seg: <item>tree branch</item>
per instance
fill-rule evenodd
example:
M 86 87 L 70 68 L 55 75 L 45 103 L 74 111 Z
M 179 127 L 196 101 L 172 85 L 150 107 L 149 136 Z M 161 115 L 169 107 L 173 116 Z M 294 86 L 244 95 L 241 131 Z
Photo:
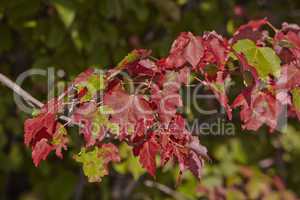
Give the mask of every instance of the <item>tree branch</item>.
M 11 89 L 17 94 L 23 98 L 24 100 L 28 102 L 28 101 L 32 103 L 36 106 L 40 108 L 43 107 L 43 103 L 36 99 L 27 92 L 24 90 L 18 85 L 12 81 L 4 75 L 1 72 L 0 74 L 0 82 L 4 84 L 6 86 Z
M 33 104 L 39 108 L 41 108 L 45 105 L 44 104 L 35 98 L 23 89 L 17 84 L 1 73 L 0 74 L 0 82 L 4 85 L 11 89 L 12 90 L 21 97 L 27 102 L 31 105 Z M 67 122 L 75 125 L 82 126 L 81 124 L 76 123 L 72 122 L 72 119 L 66 116 L 60 116 L 59 119 L 60 119 Z

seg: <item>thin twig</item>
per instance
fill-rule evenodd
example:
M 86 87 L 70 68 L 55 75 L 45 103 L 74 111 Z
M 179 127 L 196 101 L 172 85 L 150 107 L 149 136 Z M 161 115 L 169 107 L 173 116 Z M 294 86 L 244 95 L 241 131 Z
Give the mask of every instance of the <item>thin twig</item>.
M 267 22 L 267 24 L 276 34 L 278 31 L 278 29 L 269 22 Z
M 118 70 L 120 69 L 117 70 L 112 72 L 107 78 L 107 80 L 110 80 L 116 76 L 123 71 L 121 70 L 123 69 Z
M 168 195 L 172 197 L 177 200 L 187 200 L 191 198 L 189 198 L 183 194 L 172 189 L 167 186 L 150 180 L 147 180 L 143 183 L 148 187 L 155 188 Z
M 21 97 L 30 105 L 32 106 L 32 104 L 33 104 L 38 107 L 41 108 L 45 105 L 44 104 L 35 98 L 27 92 L 14 82 L 1 73 L 0 74 L 0 82 L 4 84 L 6 86 L 12 90 Z M 58 118 L 69 123 L 71 123 L 75 125 L 81 126 L 81 124 L 76 123 L 72 121 L 72 119 L 66 116 L 61 116 Z
M 22 97 L 25 101 L 28 101 L 32 103 L 36 106 L 39 107 L 43 107 L 43 103 L 39 101 L 32 96 L 27 92 L 24 90 L 18 85 L 12 81 L 4 75 L 0 73 L 0 82 L 4 84 L 6 86 L 11 89 L 17 94 Z

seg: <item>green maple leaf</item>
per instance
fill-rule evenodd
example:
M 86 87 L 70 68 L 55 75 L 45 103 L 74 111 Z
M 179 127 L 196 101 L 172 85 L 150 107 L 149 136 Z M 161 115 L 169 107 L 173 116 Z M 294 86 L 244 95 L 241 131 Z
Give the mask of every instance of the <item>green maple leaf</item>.
M 83 167 L 83 171 L 84 173 L 88 178 L 89 182 L 101 182 L 102 178 L 107 175 L 108 175 L 108 164 L 111 162 L 119 162 L 120 158 L 118 154 L 118 150 L 114 145 L 109 143 L 110 144 L 105 144 L 100 147 L 96 147 L 92 150 L 88 152 L 86 148 L 82 148 L 81 152 L 77 155 L 74 156 L 74 158 L 77 162 L 82 163 Z
M 257 70 L 259 77 L 263 79 L 263 80 L 267 80 L 269 77 L 269 75 L 273 75 L 275 77 L 279 77 L 280 75 L 281 67 L 280 65 L 281 61 L 274 51 L 274 50 L 268 47 L 257 47 L 254 42 L 248 39 L 243 39 L 245 40 L 240 40 L 233 46 L 234 50 L 238 52 L 239 53 L 243 53 L 245 56 L 249 64 L 255 68 Z

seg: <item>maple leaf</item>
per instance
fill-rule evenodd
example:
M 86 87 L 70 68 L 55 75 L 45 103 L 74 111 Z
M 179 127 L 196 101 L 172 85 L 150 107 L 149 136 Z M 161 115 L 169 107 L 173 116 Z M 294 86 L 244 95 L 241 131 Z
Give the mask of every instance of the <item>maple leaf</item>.
M 299 26 L 295 26 L 287 24 L 283 24 L 281 30 L 277 32 L 275 36 L 274 37 L 274 48 L 276 52 L 280 57 L 284 64 L 288 64 L 292 62 L 292 61 L 296 61 L 300 59 L 300 43 Z
M 215 79 L 212 79 L 206 76 L 206 80 L 201 82 L 209 88 L 215 94 L 216 98 L 219 102 L 224 108 L 226 112 L 229 119 L 233 118 L 232 117 L 232 110 L 229 104 L 229 101 L 226 93 L 226 89 L 227 85 L 230 80 L 230 78 L 228 74 L 224 72 L 220 71 L 218 71 Z
M 74 84 L 78 84 L 84 82 L 86 82 L 90 77 L 91 76 L 94 74 L 95 70 L 96 69 L 90 68 L 87 69 L 83 72 L 78 75 L 73 81 Z
M 187 158 L 187 162 L 186 163 L 188 164 L 186 164 L 188 168 L 194 175 L 196 177 L 199 179 L 202 177 L 203 172 L 204 160 L 198 155 L 193 151 L 192 150 Z
M 202 175 L 202 169 L 204 165 L 204 159 L 207 157 L 202 157 L 205 155 L 203 154 L 199 154 L 195 151 L 187 147 L 182 146 L 178 145 L 170 144 L 170 145 L 167 150 L 162 149 L 163 152 L 161 156 L 163 164 L 163 166 L 166 162 L 166 161 L 172 158 L 176 158 L 179 164 L 180 174 L 181 175 L 184 171 L 189 170 L 198 178 L 200 179 Z M 205 151 L 201 152 L 204 153 L 204 152 Z
M 275 97 L 268 93 L 257 91 L 257 88 L 252 90 L 251 95 L 251 102 L 249 105 L 244 95 L 240 94 L 233 102 L 232 107 L 235 108 L 241 106 L 240 117 L 244 124 L 243 127 L 245 129 L 257 131 L 263 124 L 267 124 L 270 128 L 270 131 L 273 131 L 277 126 L 277 121 L 280 114 L 282 110 L 282 105 L 277 101 Z
M 300 61 L 296 61 L 289 64 L 283 65 L 281 70 L 281 74 L 276 83 L 276 89 L 283 89 L 290 90 L 300 85 L 300 78 L 299 80 L 300 74 Z
M 173 43 L 171 48 L 170 53 L 166 59 L 164 60 L 165 68 L 168 69 L 174 69 L 182 67 L 184 64 L 189 63 L 191 66 L 196 67 L 203 55 L 203 47 L 201 41 L 191 33 L 189 32 L 182 32 Z
M 53 150 L 53 148 L 52 146 L 48 144 L 48 140 L 46 138 L 42 138 L 44 139 L 39 140 L 33 148 L 32 153 L 32 158 L 34 163 L 36 167 L 38 166 L 41 160 L 46 160 L 46 159 L 51 151 Z
M 63 105 L 63 101 L 55 98 L 50 100 L 41 108 L 39 109 L 34 109 L 32 114 L 33 118 L 27 121 L 25 121 L 25 126 L 27 122 L 28 129 L 26 130 L 28 131 L 32 131 L 29 129 L 35 129 L 36 132 L 38 132 L 42 127 L 47 125 L 48 124 L 49 124 L 48 128 L 50 129 L 47 131 L 52 132 L 53 130 L 53 122 L 54 124 L 56 114 L 58 114 L 63 113 L 64 109 Z M 34 128 L 29 126 L 32 126 L 30 125 L 37 126 Z
M 170 130 L 166 129 L 167 130 L 162 130 L 160 131 L 161 143 L 161 149 L 160 153 L 161 157 L 161 165 L 164 166 L 170 160 L 172 160 L 176 158 L 181 165 L 184 166 L 184 162 L 185 162 L 182 154 L 186 154 L 188 150 L 185 148 L 186 138 L 185 138 L 184 139 L 182 134 L 180 139 L 177 134 L 174 135 Z M 184 171 L 184 167 L 182 167 L 181 170 Z M 185 137 L 189 137 L 186 135 L 185 135 Z
M 80 107 L 76 108 L 72 116 L 74 122 L 80 123 L 84 127 L 80 127 L 80 131 L 83 135 L 86 142 L 86 147 L 93 146 L 97 141 L 101 142 L 105 137 L 105 134 L 108 129 L 108 127 L 110 124 L 108 118 L 108 114 L 102 113 L 100 111 L 95 102 L 89 102 L 81 105 Z
M 114 145 L 110 143 L 108 144 L 104 144 L 100 147 L 95 147 L 92 151 L 88 151 L 84 148 L 82 148 L 81 152 L 77 155 L 74 156 L 74 158 L 77 162 L 82 163 L 83 167 L 84 174 L 88 177 L 90 183 L 91 182 L 101 182 L 102 178 L 103 177 L 109 174 L 108 171 L 108 166 L 110 162 L 119 162 L 120 160 L 119 154 L 118 150 L 115 145 Z
M 162 89 L 157 85 L 152 83 L 151 88 L 151 102 L 155 105 L 161 122 L 165 124 L 168 124 L 176 113 L 177 112 L 177 108 L 182 106 L 183 105 L 181 97 L 179 93 L 179 92 L 181 85 L 180 81 L 178 79 L 178 73 L 174 72 L 167 71 L 167 75 L 164 78 Z M 183 80 L 185 75 L 179 77 Z
M 115 121 L 121 123 L 135 123 L 140 119 L 153 119 L 151 107 L 147 101 L 147 100 L 140 95 L 130 95 L 127 93 L 125 91 L 122 87 L 120 83 L 119 83 L 110 90 L 104 95 L 104 105 L 110 107 L 113 111 L 112 117 L 112 121 Z
M 218 68 L 218 70 L 224 70 L 226 62 L 227 62 L 229 50 L 229 46 L 227 40 L 220 35 L 213 31 L 214 32 L 208 32 L 204 34 L 202 38 L 204 49 L 204 54 L 199 64 L 199 68 L 202 69 L 206 66 L 210 64 L 215 64 Z
M 149 59 L 144 59 L 133 63 L 129 64 L 128 63 L 127 70 L 131 76 L 132 75 L 147 76 L 152 77 L 157 73 L 161 72 L 160 71 L 157 66 L 155 62 L 154 62 Z
M 151 176 L 155 176 L 156 170 L 156 154 L 158 153 L 159 149 L 159 145 L 156 140 L 155 137 L 156 136 L 152 134 L 144 143 L 139 146 L 134 148 L 133 151 L 134 151 L 134 155 L 139 156 L 139 160 L 141 164 L 148 172 Z
M 170 134 L 166 131 L 165 131 L 160 134 L 160 141 L 161 149 L 160 153 L 161 159 L 161 166 L 165 166 L 165 165 L 169 160 L 173 158 L 173 151 L 174 146 L 170 141 Z
M 50 113 L 42 114 L 36 118 L 26 120 L 25 125 L 25 129 L 24 140 L 26 145 L 32 147 L 32 157 L 35 165 L 38 166 L 40 161 L 46 159 L 48 155 L 52 150 L 56 150 L 56 155 L 61 158 L 63 157 L 62 153 L 62 149 L 67 149 L 68 138 L 66 137 L 67 133 L 63 126 L 55 120 L 55 116 Z
M 259 76 L 262 80 L 268 80 L 269 76 L 271 75 L 277 78 L 278 77 L 280 76 L 281 66 L 280 64 L 281 62 L 280 58 L 276 55 L 274 50 L 268 47 L 257 47 L 254 42 L 248 39 L 244 39 L 246 40 L 241 40 L 236 43 L 233 47 L 236 52 L 244 54 L 248 63 L 255 68 Z
M 158 70 L 156 64 L 152 61 L 148 59 L 144 59 L 146 60 L 142 60 L 136 63 L 131 63 L 133 64 L 128 65 L 127 70 L 128 71 L 130 75 L 148 76 L 154 76 L 157 71 L 158 73 Z
M 184 118 L 180 115 L 178 114 L 174 116 L 174 117 L 168 126 L 164 126 L 159 129 L 156 133 L 160 136 L 161 152 L 160 151 L 161 157 L 161 165 L 163 166 L 170 160 L 178 156 L 176 153 L 181 152 L 181 149 L 185 149 L 185 146 L 190 139 L 190 133 L 186 130 L 186 126 Z
M 291 42 L 293 48 L 300 48 L 300 38 L 299 33 L 294 33 L 296 32 L 289 31 L 285 36 L 287 40 Z
M 190 170 L 199 180 L 202 176 L 202 170 L 204 166 L 204 162 L 205 160 L 209 160 L 209 156 L 208 156 L 206 147 L 205 147 L 201 145 L 199 140 L 198 137 L 193 136 L 192 138 L 191 136 L 191 141 L 185 146 L 189 149 L 188 154 L 184 154 L 187 156 L 184 159 L 184 163 L 186 169 Z
M 187 146 L 189 148 L 194 151 L 197 155 L 203 158 L 209 159 L 207 148 L 201 145 L 198 137 L 194 136 L 190 138 L 192 139 L 191 140 Z
M 207 159 L 208 157 L 206 148 L 200 144 L 198 137 L 192 137 L 191 133 L 186 129 L 185 122 L 184 118 L 180 115 L 176 115 L 171 122 L 168 127 L 160 127 L 160 129 L 155 132 L 157 137 L 159 137 L 161 164 L 163 166 L 170 160 L 176 159 L 179 163 L 181 174 L 188 169 L 192 171 L 196 176 L 196 177 L 200 178 L 202 169 L 204 163 L 204 159 Z
M 145 138 L 146 138 L 150 135 L 151 135 L 153 129 L 156 129 L 158 124 L 157 121 L 147 120 L 140 119 L 132 128 L 132 130 L 133 134 L 128 138 L 133 144 L 138 145 L 144 142 Z
M 168 132 L 171 132 L 173 137 L 176 138 L 177 142 L 181 144 L 181 145 L 185 145 L 190 139 L 190 137 L 191 133 L 186 129 L 186 122 L 182 115 L 178 114 L 176 114 L 173 118 L 171 122 L 167 127 Z
M 110 122 L 119 124 L 121 131 L 123 136 L 130 135 L 131 133 L 130 129 L 132 129 L 137 122 L 141 120 L 146 122 L 149 121 L 154 121 L 153 112 L 149 102 L 141 95 L 130 95 L 122 88 L 121 83 L 117 83 L 117 84 L 113 86 L 110 90 L 106 92 L 103 99 L 104 105 L 112 109 Z
M 54 134 L 55 133 L 56 119 L 55 115 L 52 113 L 43 113 L 41 114 L 35 118 L 26 120 L 24 126 L 25 133 L 24 136 L 24 143 L 28 146 L 33 146 L 40 140 L 44 138 L 48 138 L 47 139 L 51 138 Z
M 242 30 L 248 27 L 249 27 L 254 30 L 257 30 L 262 26 L 269 23 L 267 19 L 265 17 L 264 19 L 254 20 L 249 21 L 248 23 L 240 26 L 238 30 Z
M 202 83 L 210 88 L 216 96 L 221 105 L 225 108 L 225 109 L 230 120 L 232 116 L 231 111 L 230 105 L 229 106 L 225 88 L 225 80 L 230 80 L 229 75 L 226 71 L 225 66 L 229 56 L 229 46 L 227 40 L 222 37 L 215 32 L 209 32 L 204 34 L 202 38 L 205 49 L 203 58 L 200 60 L 199 67 L 200 72 L 205 75 L 205 81 L 202 81 Z M 204 69 L 210 66 L 217 66 L 215 71 L 212 75 Z
M 286 22 L 284 22 L 283 24 L 282 22 L 282 27 L 281 31 L 285 33 L 291 31 L 296 32 L 294 33 L 298 33 L 300 32 L 300 28 L 299 25 L 295 24 L 290 24 Z
M 177 160 L 179 165 L 180 174 L 179 175 L 180 178 L 180 175 L 184 173 L 188 168 L 187 161 L 190 155 L 190 151 L 186 148 L 178 146 L 177 145 L 174 149 L 174 156 Z M 178 179 L 180 179 L 179 177 Z
M 264 36 L 263 32 L 260 31 L 261 26 L 265 25 L 269 23 L 267 19 L 261 19 L 259 20 L 253 20 L 244 25 L 240 26 L 234 34 L 233 37 L 230 42 L 232 44 L 239 40 L 245 39 L 249 39 L 255 42 L 260 42 L 264 40 Z
M 67 145 L 69 142 L 69 140 L 67 136 L 67 131 L 64 126 L 60 123 L 57 123 L 56 126 L 56 130 L 51 140 L 51 147 L 52 145 L 54 150 L 55 149 L 56 156 L 57 156 L 62 159 L 63 158 L 62 149 L 67 150 Z
M 38 166 L 40 161 L 46 159 L 48 155 L 52 150 L 56 150 L 56 155 L 61 158 L 63 157 L 62 153 L 62 149 L 67 149 L 67 145 L 68 141 L 66 130 L 64 129 L 63 125 L 58 122 L 56 116 L 57 113 L 61 112 L 62 108 L 62 103 L 56 99 L 52 99 L 46 104 L 42 107 L 37 116 L 31 119 L 27 119 L 24 124 L 24 142 L 27 146 L 32 148 L 32 157 L 35 165 Z

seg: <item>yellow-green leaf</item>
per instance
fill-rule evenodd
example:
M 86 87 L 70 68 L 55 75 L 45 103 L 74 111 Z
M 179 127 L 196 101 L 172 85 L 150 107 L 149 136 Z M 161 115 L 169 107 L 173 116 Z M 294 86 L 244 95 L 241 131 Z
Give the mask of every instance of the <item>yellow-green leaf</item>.
M 239 41 L 233 46 L 234 50 L 240 53 L 243 53 L 245 56 L 250 65 L 254 67 L 257 71 L 260 78 L 266 81 L 269 77 L 269 75 L 273 75 L 275 77 L 279 77 L 280 75 L 281 67 L 280 65 L 281 61 L 274 51 L 274 50 L 268 47 L 257 47 L 254 42 L 248 39 L 244 39 Z

